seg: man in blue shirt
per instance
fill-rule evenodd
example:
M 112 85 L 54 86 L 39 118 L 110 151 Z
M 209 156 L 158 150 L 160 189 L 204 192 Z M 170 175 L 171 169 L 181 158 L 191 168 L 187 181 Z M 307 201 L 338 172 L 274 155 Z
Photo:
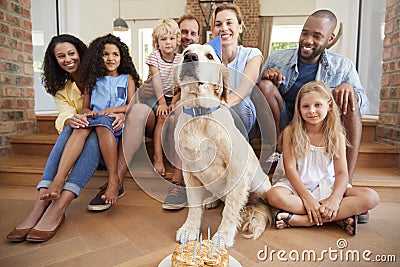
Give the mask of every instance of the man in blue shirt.
M 336 17 L 330 10 L 318 10 L 307 18 L 300 35 L 298 48 L 288 49 L 277 51 L 268 58 L 262 69 L 258 86 L 264 95 L 271 109 L 275 120 L 277 139 L 285 126 L 289 124 L 293 117 L 295 99 L 300 88 L 309 81 L 317 80 L 325 82 L 331 89 L 335 100 L 341 112 L 343 122 L 346 129 L 349 145 L 346 152 L 350 184 L 351 183 L 358 155 L 361 140 L 362 126 L 361 115 L 369 103 L 365 90 L 362 86 L 357 72 L 350 59 L 327 50 L 335 39 L 334 31 L 337 23 Z M 276 151 L 280 152 L 281 147 L 278 143 Z

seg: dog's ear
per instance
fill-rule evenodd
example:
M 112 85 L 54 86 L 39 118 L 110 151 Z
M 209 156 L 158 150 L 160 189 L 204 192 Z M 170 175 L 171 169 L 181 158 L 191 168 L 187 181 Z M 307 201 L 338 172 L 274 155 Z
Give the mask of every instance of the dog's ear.
M 222 77 L 223 89 L 221 90 L 223 90 L 220 98 L 221 100 L 226 102 L 227 100 L 228 91 L 230 87 L 230 83 L 229 78 L 230 77 L 229 70 L 225 66 L 221 64 L 222 65 L 221 72 Z
M 175 65 L 173 69 L 173 95 L 176 95 L 180 93 L 181 89 L 178 82 L 178 74 L 179 76 L 178 71 L 179 71 L 178 68 L 179 64 L 177 65 Z

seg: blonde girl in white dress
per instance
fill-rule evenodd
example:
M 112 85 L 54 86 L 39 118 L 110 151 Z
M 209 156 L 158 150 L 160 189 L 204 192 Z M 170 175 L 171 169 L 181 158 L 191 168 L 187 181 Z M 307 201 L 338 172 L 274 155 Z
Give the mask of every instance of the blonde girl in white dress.
M 314 81 L 304 85 L 300 90 L 297 96 L 293 121 L 283 132 L 283 153 L 273 177 L 273 188 L 266 193 L 269 204 L 277 208 L 274 214 L 274 224 L 277 229 L 289 228 L 296 226 L 320 226 L 328 222 L 335 222 L 350 235 L 355 235 L 357 230 L 357 215 L 376 206 L 380 200 L 378 194 L 370 188 L 358 187 L 353 188 L 349 183 L 346 158 L 346 142 L 345 131 L 340 119 L 340 114 L 330 91 L 324 82 Z

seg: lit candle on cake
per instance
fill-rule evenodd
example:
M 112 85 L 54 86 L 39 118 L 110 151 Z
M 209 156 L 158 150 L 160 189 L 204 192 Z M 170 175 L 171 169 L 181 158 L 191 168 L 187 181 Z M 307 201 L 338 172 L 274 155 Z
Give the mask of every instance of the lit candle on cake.
M 213 259 L 214 245 L 214 243 L 212 243 L 210 254 L 210 257 L 208 258 Z
M 220 233 L 218 230 L 217 235 L 217 239 L 218 251 L 218 255 L 222 255 L 220 253 Z
M 202 248 L 202 234 L 200 234 L 200 251 Z
M 208 244 L 210 241 L 210 227 L 208 227 Z
M 184 247 L 186 243 L 186 229 L 184 229 L 184 236 L 182 241 L 181 252 L 180 250 L 181 254 L 182 254 L 184 250 Z
M 192 259 L 192 263 L 196 262 L 195 261 L 196 254 L 197 250 L 196 252 L 197 245 L 195 245 L 194 248 Z

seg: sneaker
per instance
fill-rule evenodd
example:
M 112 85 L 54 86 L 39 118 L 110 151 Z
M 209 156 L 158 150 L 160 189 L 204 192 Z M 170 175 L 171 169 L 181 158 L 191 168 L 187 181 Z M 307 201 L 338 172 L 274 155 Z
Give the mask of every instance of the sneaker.
M 367 211 L 364 212 L 358 215 L 358 223 L 367 223 L 369 220 L 369 212 Z
M 99 188 L 100 190 L 94 198 L 89 202 L 88 206 L 88 210 L 95 211 L 103 211 L 109 209 L 111 206 L 111 204 L 108 204 L 104 202 L 101 198 L 101 196 L 105 193 L 108 183 L 105 184 Z M 119 189 L 118 198 L 121 198 L 123 195 L 124 197 L 124 188 L 122 184 Z
M 186 192 L 185 187 L 178 182 L 172 182 L 172 184 L 169 189 L 167 197 L 165 199 L 163 205 L 162 203 L 162 208 L 168 210 L 178 210 L 184 208 L 186 204 L 187 200 Z

